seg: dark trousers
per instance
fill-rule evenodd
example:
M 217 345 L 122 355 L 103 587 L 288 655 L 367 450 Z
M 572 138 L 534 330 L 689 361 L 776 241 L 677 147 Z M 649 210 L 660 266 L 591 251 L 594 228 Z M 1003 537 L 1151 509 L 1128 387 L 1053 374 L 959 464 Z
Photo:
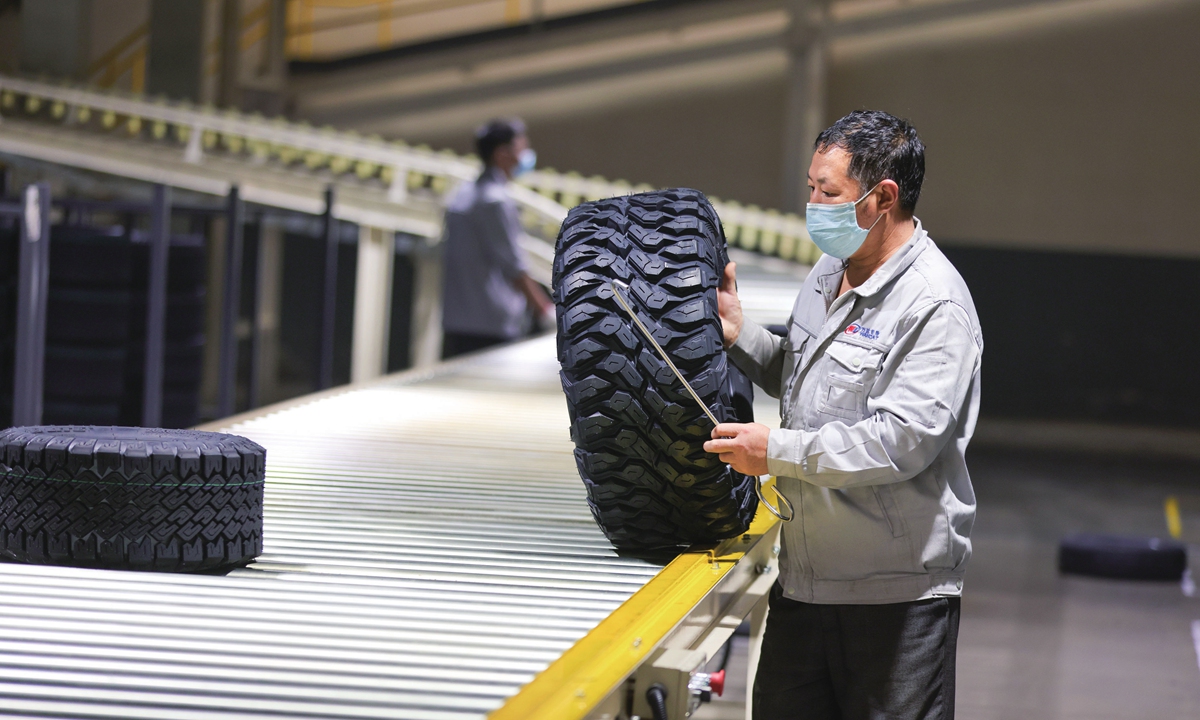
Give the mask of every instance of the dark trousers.
M 509 342 L 507 338 L 486 336 L 446 331 L 443 336 L 442 359 L 449 359 L 456 356 Z
M 954 717 L 956 649 L 960 609 L 960 598 L 937 598 L 913 602 L 878 605 L 822 605 L 797 602 L 786 598 L 777 583 L 770 594 L 768 616 L 753 693 L 753 720 L 950 720 Z

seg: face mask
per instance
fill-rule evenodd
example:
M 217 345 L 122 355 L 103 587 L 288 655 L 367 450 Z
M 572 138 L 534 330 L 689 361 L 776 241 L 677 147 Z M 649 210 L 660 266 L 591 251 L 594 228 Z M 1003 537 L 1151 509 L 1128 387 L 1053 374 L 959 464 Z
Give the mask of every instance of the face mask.
M 519 155 L 518 162 L 513 171 L 514 177 L 524 174 L 533 170 L 536 166 L 537 154 L 533 149 L 525 148 Z
M 812 240 L 823 253 L 839 259 L 849 258 L 861 247 L 874 225 L 878 223 L 879 218 L 872 224 L 871 228 L 863 229 L 858 225 L 855 207 L 877 188 L 878 184 L 856 201 L 834 204 L 808 203 L 806 214 L 807 230 Z

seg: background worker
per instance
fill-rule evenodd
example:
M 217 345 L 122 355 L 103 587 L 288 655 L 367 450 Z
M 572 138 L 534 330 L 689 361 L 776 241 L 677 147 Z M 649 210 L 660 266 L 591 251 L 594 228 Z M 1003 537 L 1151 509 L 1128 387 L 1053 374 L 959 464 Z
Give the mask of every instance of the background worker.
M 794 306 L 786 337 L 780 338 L 742 317 L 731 263 L 718 293 L 725 341 L 735 362 L 760 386 L 781 400 L 782 429 L 772 430 L 760 424 L 720 424 L 704 447 L 743 473 L 776 475 L 779 489 L 795 506 L 796 518 L 783 526 L 780 578 L 773 590 L 753 696 L 754 719 L 953 718 L 955 661 L 963 571 L 970 554 L 975 498 L 964 457 L 978 414 L 982 334 L 967 285 L 913 216 L 924 175 L 924 147 L 911 124 L 882 112 L 862 111 L 849 114 L 819 135 L 809 171 L 808 231 L 824 254 L 809 274 Z
M 506 184 L 517 175 L 533 168 L 537 157 L 529 145 L 524 124 L 518 119 L 495 119 L 476 130 L 475 141 L 477 153 L 484 163 L 483 171 L 474 183 L 463 183 L 448 201 L 445 216 L 445 238 L 443 282 L 443 359 L 517 339 L 528 332 L 530 308 L 540 319 L 550 314 L 554 306 L 545 292 L 528 274 L 524 252 L 518 244 L 522 234 L 516 205 L 506 192 Z

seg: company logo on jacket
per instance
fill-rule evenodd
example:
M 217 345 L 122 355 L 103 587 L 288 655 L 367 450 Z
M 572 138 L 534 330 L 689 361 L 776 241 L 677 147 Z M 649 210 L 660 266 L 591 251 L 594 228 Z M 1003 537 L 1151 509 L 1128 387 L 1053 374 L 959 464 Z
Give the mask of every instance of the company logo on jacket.
M 867 328 L 856 323 L 848 326 L 845 331 L 845 334 L 852 335 L 858 335 L 867 340 L 877 340 L 880 334 L 878 330 Z

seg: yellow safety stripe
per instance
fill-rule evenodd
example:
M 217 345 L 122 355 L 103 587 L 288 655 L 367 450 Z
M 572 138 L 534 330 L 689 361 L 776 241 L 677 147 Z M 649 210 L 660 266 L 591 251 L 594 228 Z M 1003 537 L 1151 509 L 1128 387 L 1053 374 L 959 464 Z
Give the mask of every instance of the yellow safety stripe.
M 748 532 L 752 542 L 744 543 L 740 536 L 709 549 L 693 549 L 679 555 L 638 591 L 555 661 L 502 707 L 489 715 L 490 720 L 580 720 L 631 673 L 653 648 L 661 642 L 729 571 L 751 546 L 779 520 L 760 507 Z

